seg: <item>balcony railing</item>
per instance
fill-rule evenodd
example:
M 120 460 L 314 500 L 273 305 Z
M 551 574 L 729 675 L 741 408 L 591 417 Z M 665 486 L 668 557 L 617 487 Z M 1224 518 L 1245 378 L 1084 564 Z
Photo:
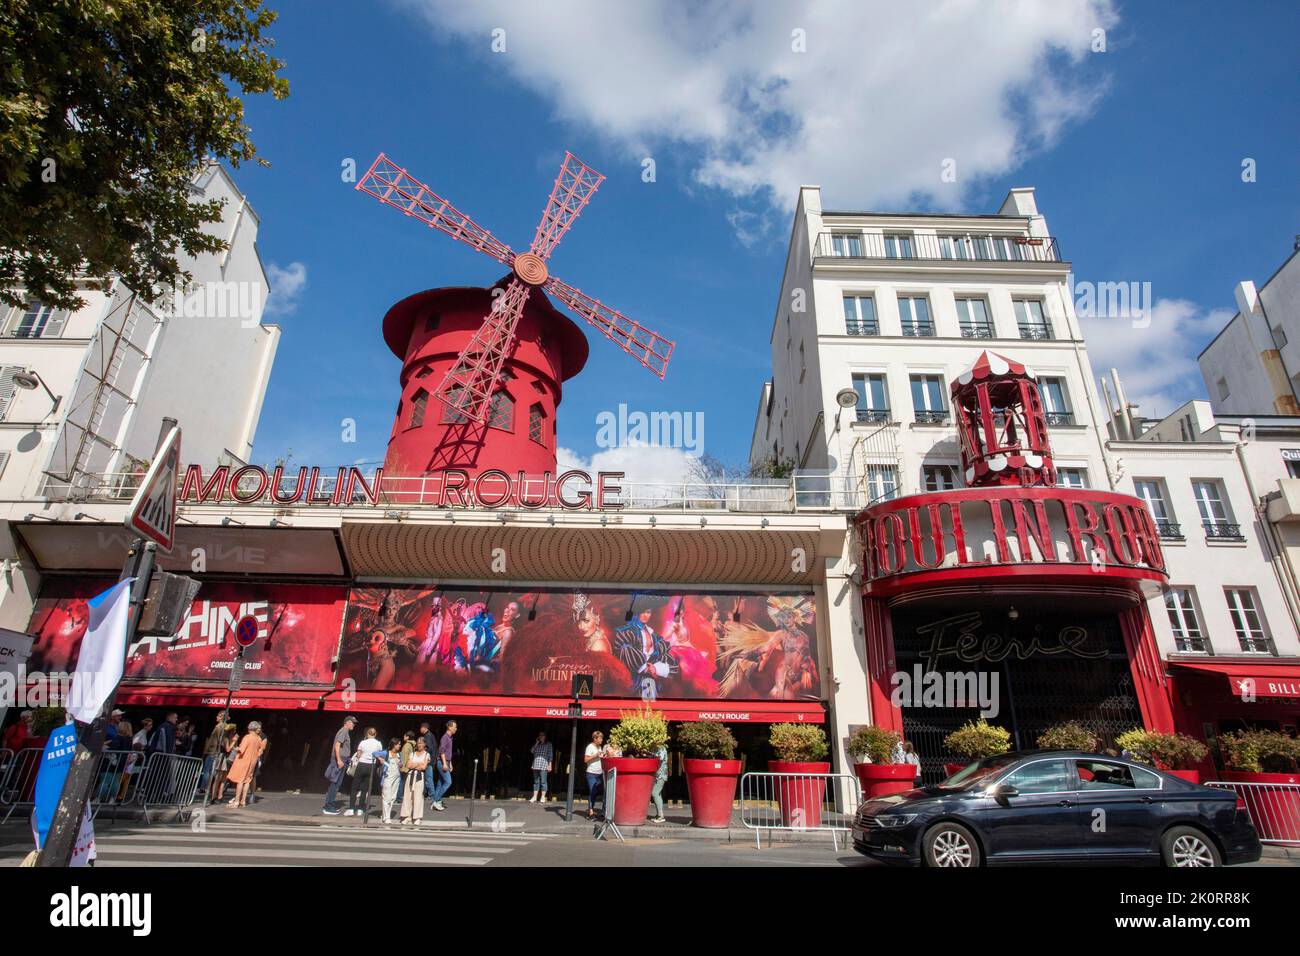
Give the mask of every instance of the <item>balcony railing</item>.
M 926 322 L 924 323 L 907 323 L 903 324 L 901 330 L 904 337 L 933 337 L 935 333 L 933 322 Z
M 1219 540 L 1240 541 L 1244 540 L 1240 525 L 1235 523 L 1223 522 L 1208 522 L 1202 521 L 1207 540 Z
M 848 322 L 846 325 L 846 334 L 856 336 L 878 336 L 880 333 L 878 323 L 872 322 Z
M 947 422 L 949 418 L 949 413 L 945 410 L 917 410 L 915 413 L 915 422 L 921 424 L 943 424 Z
M 1028 340 L 1051 340 L 1053 337 L 1050 328 L 1043 326 L 1022 325 L 1019 325 L 1020 338 Z
M 1035 237 L 998 235 L 946 236 L 923 234 L 910 234 L 902 238 L 880 233 L 846 230 L 818 234 L 815 246 L 815 257 L 869 260 L 908 260 L 965 262 L 982 261 L 1005 262 L 1061 262 L 1057 240 L 1053 237 Z
M 992 329 L 987 326 L 973 326 L 963 325 L 961 328 L 961 337 L 966 338 L 990 339 L 994 337 Z
M 1074 417 L 1072 412 L 1046 412 L 1045 417 L 1046 421 L 1049 426 L 1070 426 L 1075 424 Z
M 857 415 L 857 422 L 862 423 L 887 423 L 891 421 L 891 414 L 889 409 L 874 409 L 859 407 L 856 409 Z
M 1166 540 L 1180 541 L 1185 539 L 1179 524 L 1172 521 L 1160 519 L 1156 519 L 1156 527 L 1160 538 Z

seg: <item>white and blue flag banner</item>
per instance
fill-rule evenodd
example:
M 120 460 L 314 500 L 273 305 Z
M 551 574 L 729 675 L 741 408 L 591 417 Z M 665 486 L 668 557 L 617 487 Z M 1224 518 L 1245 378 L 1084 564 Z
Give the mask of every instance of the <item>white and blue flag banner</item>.
M 88 601 L 89 619 L 87 630 L 81 643 L 77 666 L 73 677 L 67 711 L 78 721 L 89 724 L 96 718 L 122 677 L 124 669 L 131 590 L 135 577 L 122 580 Z

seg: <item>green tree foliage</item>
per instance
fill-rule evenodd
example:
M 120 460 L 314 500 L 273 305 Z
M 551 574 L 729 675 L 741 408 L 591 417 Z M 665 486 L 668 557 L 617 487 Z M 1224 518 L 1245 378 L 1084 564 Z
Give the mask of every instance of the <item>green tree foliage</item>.
M 13 305 L 32 298 L 63 308 L 79 307 L 75 278 L 119 274 L 130 288 L 151 299 L 184 276 L 176 264 L 178 250 L 189 256 L 222 251 L 225 241 L 202 230 L 205 224 L 220 220 L 220 202 L 191 203 L 189 186 L 197 169 L 210 158 L 238 165 L 257 156 L 239 95 L 270 92 L 278 100 L 288 95 L 288 81 L 276 74 L 284 64 L 269 54 L 274 41 L 263 33 L 278 16 L 258 0 L 0 0 L 0 298 Z

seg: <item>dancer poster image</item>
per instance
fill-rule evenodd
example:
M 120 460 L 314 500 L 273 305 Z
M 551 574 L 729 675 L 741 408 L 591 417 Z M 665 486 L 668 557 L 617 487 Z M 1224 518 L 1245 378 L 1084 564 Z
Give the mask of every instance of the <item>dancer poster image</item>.
M 821 692 L 816 652 L 816 610 L 810 593 L 684 593 L 554 589 L 514 590 L 504 589 L 379 587 L 352 590 L 341 646 L 340 678 L 354 678 L 357 689 L 567 696 L 573 673 L 595 674 L 597 696 L 651 699 L 819 699 Z

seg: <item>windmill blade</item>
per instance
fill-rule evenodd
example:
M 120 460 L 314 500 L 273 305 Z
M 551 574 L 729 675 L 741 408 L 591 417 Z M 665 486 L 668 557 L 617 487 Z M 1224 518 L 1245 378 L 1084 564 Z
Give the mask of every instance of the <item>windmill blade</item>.
M 664 378 L 674 343 L 554 277 L 550 277 L 542 287 L 599 330 L 608 338 L 660 378 Z
M 508 265 L 514 261 L 514 253 L 509 247 L 422 183 L 410 176 L 404 169 L 389 161 L 385 154 L 381 153 L 358 183 L 356 189 L 366 193 L 418 220 Z
M 566 151 L 565 157 L 538 226 L 530 251 L 545 261 L 599 187 L 605 177 Z
M 478 422 L 486 421 L 492 397 L 496 390 L 502 366 L 512 349 L 516 329 L 531 288 L 517 278 L 513 278 L 503 293 L 495 298 L 493 307 L 439 387 L 438 396 L 453 414 Z

